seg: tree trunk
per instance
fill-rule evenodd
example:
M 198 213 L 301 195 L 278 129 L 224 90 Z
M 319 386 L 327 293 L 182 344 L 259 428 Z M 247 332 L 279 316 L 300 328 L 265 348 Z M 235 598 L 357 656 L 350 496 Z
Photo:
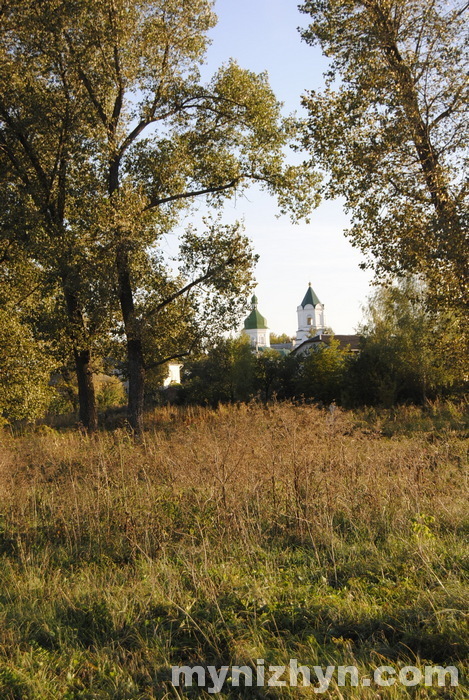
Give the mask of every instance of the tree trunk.
M 129 382 L 128 413 L 129 423 L 136 434 L 140 434 L 143 430 L 144 397 L 145 369 L 143 361 L 142 345 L 140 338 L 128 338 L 127 344 Z
M 131 279 L 129 253 L 126 243 L 122 242 L 117 248 L 116 265 L 118 284 L 118 293 L 127 341 L 127 355 L 129 384 L 128 395 L 128 420 L 135 434 L 140 434 L 143 430 L 144 393 L 145 381 L 145 368 L 140 324 L 135 316 L 135 310 Z M 110 161 L 108 181 L 108 191 L 111 198 L 119 190 L 119 177 L 120 157 L 116 154 Z
M 64 275 L 62 279 L 69 321 L 71 325 L 71 337 L 74 345 L 73 349 L 78 386 L 79 408 L 79 419 L 84 428 L 90 432 L 96 431 L 98 426 L 98 418 L 91 360 L 92 356 L 91 349 L 82 347 L 83 342 L 81 336 L 85 335 L 85 325 L 82 310 L 76 294 L 67 288 L 67 279 Z
M 91 351 L 88 349 L 82 350 L 74 349 L 74 353 L 78 385 L 79 407 L 79 419 L 81 424 L 90 432 L 96 431 L 98 426 L 98 419 L 96 401 L 91 363 Z
M 127 340 L 127 349 L 129 384 L 128 405 L 128 417 L 130 425 L 136 434 L 142 433 L 143 426 L 145 369 L 140 325 L 135 316 L 135 310 L 131 282 L 129 257 L 126 248 L 121 248 L 117 254 L 116 261 L 119 290 L 119 297 Z

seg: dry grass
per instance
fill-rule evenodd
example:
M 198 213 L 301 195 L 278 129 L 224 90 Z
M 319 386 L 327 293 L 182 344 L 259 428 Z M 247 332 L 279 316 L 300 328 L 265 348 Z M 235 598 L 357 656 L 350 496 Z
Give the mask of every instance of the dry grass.
M 376 665 L 441 663 L 462 665 L 469 655 L 465 569 L 467 565 L 467 443 L 463 435 L 463 414 L 452 408 L 429 417 L 414 409 L 402 409 L 399 415 L 356 415 L 285 404 L 262 408 L 256 405 L 208 409 L 160 409 L 148 418 L 148 431 L 139 445 L 122 429 L 88 437 L 72 431 L 59 432 L 45 427 L 17 438 L 4 434 L 0 454 L 2 584 L 0 592 L 0 698 L 118 698 L 211 697 L 202 689 L 175 690 L 169 682 L 169 666 L 182 662 L 255 665 L 257 657 L 280 665 L 295 657 L 305 665 L 354 664 L 367 673 Z M 314 697 L 313 689 L 227 689 L 219 696 L 225 697 Z M 384 694 L 370 688 L 334 688 L 322 697 L 407 697 L 411 690 L 395 686 Z M 412 691 L 415 698 L 445 697 L 449 690 L 418 688 Z M 468 697 L 461 685 L 450 697 Z

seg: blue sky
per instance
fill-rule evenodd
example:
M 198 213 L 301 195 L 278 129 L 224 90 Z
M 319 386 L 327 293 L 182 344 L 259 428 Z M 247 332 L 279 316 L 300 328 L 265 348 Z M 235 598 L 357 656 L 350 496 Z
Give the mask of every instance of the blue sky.
M 371 274 L 358 268 L 363 256 L 352 247 L 342 233 L 348 222 L 340 202 L 325 202 L 312 214 L 310 223 L 292 224 L 287 216 L 277 219 L 276 200 L 253 188 L 246 196 L 226 205 L 225 214 L 226 221 L 244 218 L 246 230 L 260 258 L 256 271 L 259 308 L 274 332 L 294 334 L 296 330 L 296 308 L 305 294 L 309 280 L 326 310 L 326 320 L 336 333 L 352 333 L 362 318 L 361 306 L 366 302 Z M 219 20 L 211 35 L 212 39 L 203 73 L 207 78 L 232 56 L 242 67 L 259 72 L 267 70 L 277 98 L 285 104 L 285 113 L 301 110 L 301 94 L 308 89 L 319 89 L 323 84 L 322 74 L 327 65 L 318 48 L 307 46 L 301 39 L 296 27 L 307 24 L 307 17 L 298 11 L 296 0 L 216 0 L 215 7 Z

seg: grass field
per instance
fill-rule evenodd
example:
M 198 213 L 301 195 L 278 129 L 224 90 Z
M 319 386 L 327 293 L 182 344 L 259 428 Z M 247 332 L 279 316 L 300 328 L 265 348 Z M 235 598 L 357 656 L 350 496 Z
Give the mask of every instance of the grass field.
M 138 444 L 122 428 L 88 437 L 75 431 L 42 427 L 14 436 L 4 431 L 0 448 L 0 698 L 62 699 L 214 697 L 207 688 L 172 686 L 171 665 L 233 666 L 288 665 L 291 658 L 306 666 L 355 665 L 360 675 L 372 678 L 376 666 L 455 665 L 459 671 L 459 687 L 389 686 L 338 687 L 336 675 L 320 696 L 313 687 L 234 687 L 230 673 L 218 697 L 437 698 L 469 698 L 464 668 L 469 656 L 467 565 L 469 525 L 467 451 L 468 420 L 462 408 L 444 404 L 425 411 L 409 407 L 390 412 L 332 413 L 309 406 L 275 405 L 265 408 L 255 404 L 209 409 L 160 409 L 148 417 L 148 430 Z

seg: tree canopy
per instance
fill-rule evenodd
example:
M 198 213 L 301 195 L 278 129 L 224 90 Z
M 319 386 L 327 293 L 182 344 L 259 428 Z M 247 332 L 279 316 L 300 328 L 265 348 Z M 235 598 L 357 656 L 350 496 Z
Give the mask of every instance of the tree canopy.
M 306 42 L 319 45 L 330 60 L 326 90 L 308 92 L 303 99 L 308 112 L 303 142 L 330 177 L 322 190 L 327 197 L 344 197 L 346 208 L 353 219 L 348 233 L 353 243 L 369 255 L 368 262 L 381 275 L 400 274 L 404 271 L 425 273 L 432 302 L 463 308 L 468 304 L 468 190 L 467 167 L 469 135 L 468 102 L 468 4 L 442 0 L 305 0 L 300 9 L 311 17 L 311 24 L 301 33 Z
M 460 319 L 449 310 L 429 308 L 425 286 L 420 279 L 408 276 L 397 283 L 381 286 L 370 298 L 366 310 L 366 317 L 361 329 L 362 341 L 360 353 L 350 369 L 346 390 L 348 402 L 353 405 L 363 403 L 389 406 L 405 401 L 423 403 L 428 399 L 459 392 L 467 381 L 467 347 L 464 343 L 464 334 Z
M 181 3 L 176 0 L 95 0 L 39 2 L 11 0 L 1 7 L 0 153 L 9 173 L 8 183 L 0 193 L 1 198 L 11 197 L 27 219 L 30 233 L 25 242 L 25 250 L 59 286 L 67 330 L 77 369 L 82 421 L 92 428 L 97 424 L 92 376 L 98 340 L 112 329 L 119 312 L 126 340 L 130 419 L 135 429 L 141 428 L 148 337 L 145 300 L 153 303 L 152 318 L 160 317 L 160 333 L 167 326 L 161 321 L 171 302 L 180 303 L 184 294 L 193 310 L 200 284 L 211 285 L 215 295 L 244 295 L 248 266 L 253 259 L 243 237 L 212 233 L 211 254 L 204 267 L 201 252 L 210 248 L 203 235 L 186 235 L 181 246 L 180 276 L 172 281 L 159 251 L 160 243 L 196 198 L 203 198 L 215 207 L 254 181 L 277 196 L 281 211 L 290 211 L 293 217 L 305 216 L 318 199 L 311 191 L 318 178 L 309 168 L 287 165 L 284 151 L 292 136 L 293 121 L 285 118 L 265 76 L 241 69 L 233 60 L 220 68 L 206 85 L 198 73 L 208 42 L 207 33 L 216 20 L 210 0 Z

